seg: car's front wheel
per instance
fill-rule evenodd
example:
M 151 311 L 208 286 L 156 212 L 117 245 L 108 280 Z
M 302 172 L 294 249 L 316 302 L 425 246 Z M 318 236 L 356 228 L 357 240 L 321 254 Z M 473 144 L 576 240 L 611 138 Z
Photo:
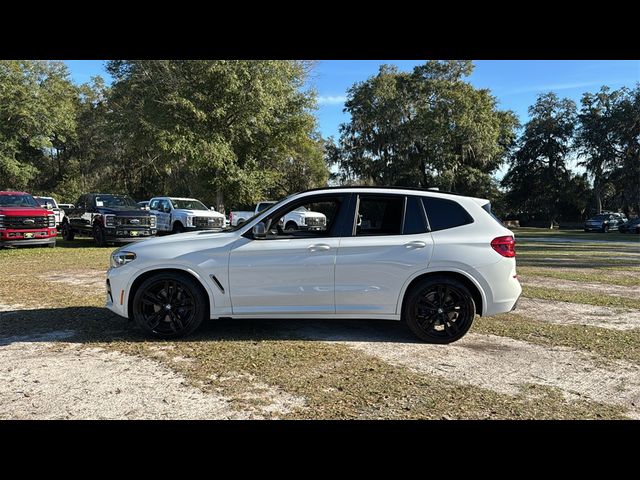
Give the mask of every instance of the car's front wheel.
M 168 272 L 155 275 L 145 280 L 136 291 L 133 301 L 133 319 L 142 330 L 155 337 L 162 338 L 174 338 L 183 337 L 195 331 L 207 315 L 208 309 L 208 300 L 195 280 L 186 274 Z
M 402 319 L 416 336 L 423 340 L 432 343 L 446 344 L 458 340 L 464 336 L 471 327 L 476 312 L 475 303 L 471 294 L 463 284 L 451 277 L 428 277 L 415 285 L 408 294 L 403 306 Z
M 73 231 L 68 223 L 64 223 L 61 228 L 61 234 L 64 240 L 69 241 L 70 241 L 74 240 L 75 236 L 75 235 Z
M 96 246 L 101 247 L 102 247 L 106 245 L 105 236 L 103 229 L 98 225 L 94 225 L 93 230 L 93 235 Z

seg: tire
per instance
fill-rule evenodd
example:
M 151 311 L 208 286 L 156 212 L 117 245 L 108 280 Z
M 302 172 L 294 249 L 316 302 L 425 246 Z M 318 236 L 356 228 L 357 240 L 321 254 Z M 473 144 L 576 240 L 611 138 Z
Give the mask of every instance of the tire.
M 289 221 L 285 226 L 285 231 L 290 230 L 296 230 L 298 229 L 298 225 L 294 222 L 293 221 Z
M 62 226 L 61 230 L 61 234 L 64 240 L 69 241 L 73 241 L 75 237 L 75 234 L 72 229 L 68 223 L 64 223 Z
M 106 244 L 104 232 L 102 228 L 98 225 L 94 225 L 93 230 L 93 235 L 95 243 L 97 247 L 104 247 Z
M 609 227 L 608 225 L 604 225 L 602 229 L 603 234 L 604 233 L 608 233 L 609 231 Z
M 185 231 L 184 227 L 181 222 L 175 222 L 173 226 L 172 233 L 174 234 L 181 233 Z
M 444 276 L 434 276 L 418 282 L 406 295 L 403 304 L 402 319 L 413 333 L 422 340 L 430 343 L 445 344 L 457 341 L 467 333 L 473 322 L 476 311 L 475 303 L 471 294 L 464 284 L 450 277 Z
M 187 274 L 168 272 L 155 275 L 143 281 L 135 293 L 132 306 L 133 320 L 146 334 L 156 338 L 178 338 L 186 336 L 194 332 L 208 315 L 208 299 L 198 282 Z

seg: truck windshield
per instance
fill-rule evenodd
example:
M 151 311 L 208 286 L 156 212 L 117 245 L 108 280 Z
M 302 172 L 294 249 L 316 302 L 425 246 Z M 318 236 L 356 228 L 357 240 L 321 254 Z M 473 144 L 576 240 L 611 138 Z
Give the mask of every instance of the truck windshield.
M 183 199 L 178 199 L 170 198 L 171 201 L 175 209 L 203 210 L 209 210 L 204 204 L 197 200 L 191 199 L 187 200 Z
M 273 210 L 275 206 L 279 206 L 279 205 L 290 197 L 286 197 L 278 202 L 268 203 L 270 202 L 262 202 L 256 206 L 259 211 L 251 217 L 242 223 L 237 225 L 234 227 L 228 227 L 223 230 L 228 231 L 235 231 L 243 227 L 253 220 L 257 217 Z M 261 210 L 259 210 L 263 203 L 265 207 Z
M 55 200 L 51 197 L 39 197 L 34 199 L 42 206 L 46 206 L 47 203 L 50 203 L 53 207 L 54 208 L 58 208 L 58 206 Z
M 128 196 L 116 195 L 100 195 L 95 197 L 96 207 L 117 207 L 128 206 L 137 207 L 136 202 Z
M 34 198 L 30 195 L 20 194 L 13 195 L 0 195 L 0 206 L 5 207 L 39 207 L 39 205 Z
M 257 207 L 256 211 L 259 213 L 263 211 L 269 207 L 273 205 L 278 202 L 262 202 L 258 204 Z

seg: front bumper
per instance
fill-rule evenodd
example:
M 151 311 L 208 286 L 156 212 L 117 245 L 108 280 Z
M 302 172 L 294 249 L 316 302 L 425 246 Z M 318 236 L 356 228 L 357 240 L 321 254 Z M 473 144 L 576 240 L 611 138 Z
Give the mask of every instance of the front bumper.
M 22 239 L 16 240 L 8 240 L 0 239 L 0 246 L 26 246 L 45 245 L 56 244 L 56 237 L 55 237 L 43 238 Z
M 105 242 L 114 243 L 129 243 L 141 241 L 151 238 L 155 237 L 157 233 L 157 230 L 126 230 L 121 233 L 119 232 L 115 232 L 105 229 Z

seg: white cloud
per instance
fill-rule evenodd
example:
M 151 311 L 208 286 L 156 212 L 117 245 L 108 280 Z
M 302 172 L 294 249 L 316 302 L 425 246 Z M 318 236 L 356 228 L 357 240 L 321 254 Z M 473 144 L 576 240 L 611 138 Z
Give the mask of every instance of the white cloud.
M 509 95 L 523 93 L 541 92 L 565 90 L 579 88 L 599 86 L 608 85 L 608 86 L 626 83 L 626 81 L 615 81 L 611 82 L 601 81 L 590 81 L 588 82 L 577 82 L 569 83 L 571 82 L 533 86 L 516 89 L 506 92 L 502 95 Z
M 339 105 L 344 104 L 346 100 L 346 96 L 340 95 L 335 96 L 331 96 L 319 95 L 317 99 L 319 105 Z

